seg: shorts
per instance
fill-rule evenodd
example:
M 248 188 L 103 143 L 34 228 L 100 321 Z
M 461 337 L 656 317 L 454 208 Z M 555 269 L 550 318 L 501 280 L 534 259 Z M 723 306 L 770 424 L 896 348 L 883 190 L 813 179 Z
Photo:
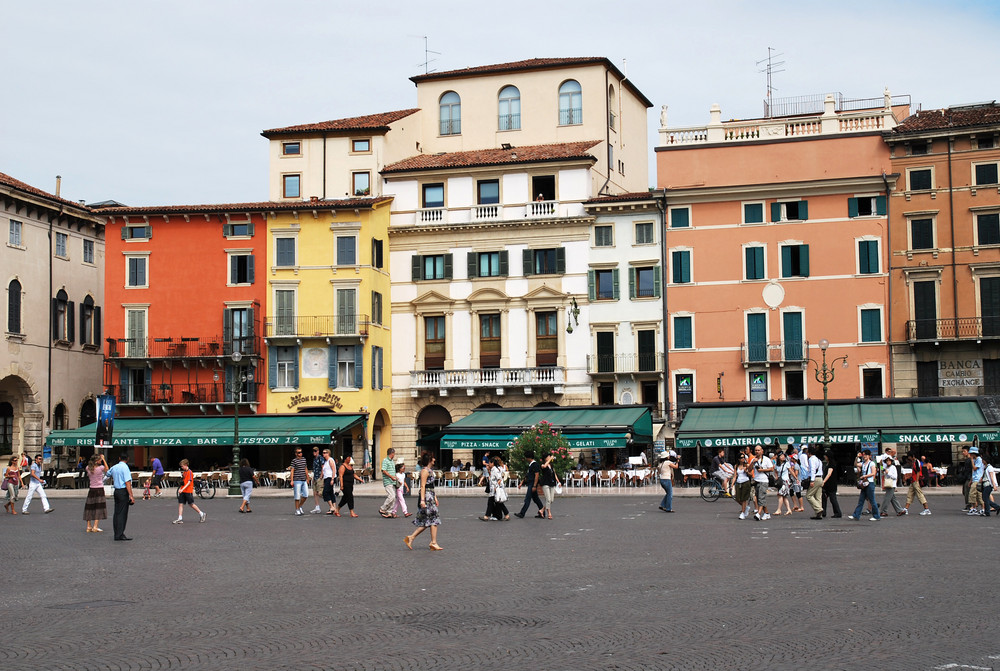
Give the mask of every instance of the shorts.
M 312 480 L 312 489 L 313 493 L 318 495 L 322 495 L 324 491 L 324 480 L 321 476 L 320 478 L 314 477 Z
M 750 497 L 751 487 L 751 481 L 747 481 L 742 483 L 737 483 L 735 486 L 735 497 L 737 501 L 742 504 L 748 501 Z
M 185 504 L 194 505 L 194 497 L 193 493 L 189 492 L 184 492 L 182 493 L 178 492 L 177 497 L 178 503 L 182 505 Z
M 297 500 L 300 499 L 305 499 L 309 496 L 307 481 L 293 481 L 293 499 Z
M 162 482 L 163 474 L 155 475 L 152 478 L 151 486 L 157 488 L 161 487 Z
M 768 487 L 768 482 L 760 482 L 754 481 L 754 489 L 758 507 L 762 507 L 766 505 L 766 498 Z

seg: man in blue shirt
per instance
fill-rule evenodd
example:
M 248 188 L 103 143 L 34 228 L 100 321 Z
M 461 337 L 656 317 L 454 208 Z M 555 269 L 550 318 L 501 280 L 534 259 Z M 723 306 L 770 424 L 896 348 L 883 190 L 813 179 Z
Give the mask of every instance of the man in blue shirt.
M 153 457 L 151 464 L 152 474 L 153 474 L 152 481 L 152 485 L 155 490 L 154 497 L 161 497 L 161 486 L 163 477 L 165 473 L 161 461 L 157 458 Z
M 132 476 L 127 463 L 127 453 L 122 453 L 119 458 L 119 462 L 108 471 L 113 480 L 115 508 L 113 518 L 114 541 L 128 541 L 133 539 L 125 536 L 125 528 L 127 523 L 128 511 L 130 505 L 134 504 L 134 500 L 132 488 Z
M 53 511 L 48 501 L 44 489 L 43 471 L 42 467 L 43 463 L 43 455 L 36 455 L 35 459 L 30 466 L 30 476 L 28 492 L 22 507 L 22 514 L 29 514 L 28 507 L 32 497 L 36 494 L 40 497 L 45 514 Z
M 980 456 L 978 447 L 973 446 L 969 451 L 972 467 L 971 482 L 967 501 L 970 509 L 966 515 L 985 515 L 985 510 L 984 502 L 979 485 L 982 480 L 985 470 L 984 462 Z

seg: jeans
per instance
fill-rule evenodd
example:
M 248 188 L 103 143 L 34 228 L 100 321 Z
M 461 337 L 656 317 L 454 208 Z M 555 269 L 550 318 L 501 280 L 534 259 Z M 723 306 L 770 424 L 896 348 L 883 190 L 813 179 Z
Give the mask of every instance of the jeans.
M 525 494 L 523 505 L 519 513 L 520 516 L 524 516 L 529 508 L 532 501 L 534 501 L 540 512 L 544 507 L 535 488 L 528 486 L 528 489 Z
M 244 503 L 245 502 L 249 502 L 253 488 L 253 481 L 251 480 L 249 481 L 245 481 L 240 483 L 240 487 Z
M 995 511 L 1000 515 L 1000 505 L 994 503 L 989 499 L 994 489 L 993 487 L 985 483 L 985 479 L 982 494 L 985 510 L 985 515 L 989 517 L 991 509 Z
M 663 489 L 665 494 L 660 503 L 660 507 L 668 511 L 672 510 L 672 479 L 660 479 L 660 484 Z
M 857 505 L 853 514 L 854 518 L 860 518 L 864 505 L 866 501 L 870 503 L 873 519 L 880 519 L 879 510 L 875 500 L 874 484 L 869 483 L 865 488 L 859 491 L 859 496 Z
M 308 496 L 308 487 L 306 481 L 293 481 L 293 500 L 306 499 Z

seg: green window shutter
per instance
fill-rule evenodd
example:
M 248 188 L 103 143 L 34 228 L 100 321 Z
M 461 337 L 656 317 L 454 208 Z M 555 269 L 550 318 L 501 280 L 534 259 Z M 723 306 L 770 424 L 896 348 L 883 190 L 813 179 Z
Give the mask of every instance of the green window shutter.
M 690 253 L 687 251 L 677 251 L 672 253 L 673 267 L 673 283 L 677 284 L 690 282 Z
M 232 225 L 228 223 L 224 224 L 223 223 L 223 228 L 224 236 L 228 236 L 227 237 L 232 235 Z
M 876 214 L 882 216 L 887 215 L 887 203 L 886 196 L 876 196 Z
M 671 228 L 685 228 L 690 226 L 689 210 L 685 208 L 670 209 L 670 222 Z
M 676 284 L 682 282 L 682 275 L 680 258 L 681 252 L 671 252 L 672 266 L 672 283 Z
M 248 279 L 250 284 L 254 284 L 255 278 L 255 255 L 250 253 L 248 260 Z
M 636 296 L 636 272 L 634 267 L 629 267 L 628 273 L 629 289 L 629 298 L 633 300 Z
M 615 267 L 612 271 L 613 285 L 613 300 L 619 300 L 619 269 Z
M 861 311 L 862 342 L 877 342 L 881 341 L 881 332 L 880 311 L 876 309 L 867 309 Z
M 418 281 L 422 279 L 422 257 L 419 255 L 414 255 L 411 259 L 411 275 L 413 281 Z
M 653 270 L 653 287 L 654 297 L 660 298 L 661 294 L 661 269 L 659 266 L 655 266 Z
M 467 277 L 471 279 L 477 277 L 477 270 L 478 254 L 474 252 L 469 252 L 467 255 Z
M 779 202 L 771 203 L 770 210 L 771 208 L 771 221 L 774 222 L 780 221 L 781 215 L 781 205 Z
M 146 239 L 151 239 L 152 235 L 152 227 L 150 226 L 146 226 L 145 229 L 145 235 Z
M 800 275 L 803 277 L 809 277 L 809 245 L 799 245 L 800 269 Z
M 453 275 L 453 255 L 449 253 L 444 255 L 444 279 L 452 279 Z
M 588 270 L 588 299 L 592 302 L 596 300 L 596 275 L 594 270 Z
M 804 200 L 799 202 L 799 219 L 804 221 L 808 219 L 808 202 Z
M 121 229 L 121 239 L 123 240 L 127 239 L 127 226 L 122 226 Z
M 691 327 L 691 317 L 677 317 L 673 319 L 674 329 L 674 349 L 687 349 L 692 346 Z
M 277 374 L 277 346 L 268 346 L 268 385 L 270 389 L 276 388 Z
M 249 236 L 253 236 L 254 234 L 254 225 L 253 221 L 249 221 L 247 224 L 247 231 Z
M 500 275 L 505 277 L 509 275 L 509 262 L 508 251 L 504 250 L 499 253 L 499 271 Z
M 565 274 L 565 248 L 560 247 L 556 249 L 556 272 L 559 274 Z
M 330 345 L 328 348 L 328 387 L 332 389 L 336 388 L 338 383 L 337 378 L 337 349 L 336 345 Z
M 858 198 L 852 197 L 848 199 L 848 214 L 849 218 L 853 218 L 857 217 L 859 212 L 858 203 Z
M 354 361 L 355 365 L 354 370 L 355 377 L 354 382 L 354 387 L 358 389 L 363 388 L 363 345 L 359 344 L 354 346 Z
M 533 254 L 532 250 L 526 249 L 522 251 L 522 258 L 523 262 L 522 266 L 523 274 L 526 277 L 532 275 L 532 266 Z
M 784 278 L 791 277 L 791 264 L 792 246 L 783 246 L 781 249 L 781 277 Z

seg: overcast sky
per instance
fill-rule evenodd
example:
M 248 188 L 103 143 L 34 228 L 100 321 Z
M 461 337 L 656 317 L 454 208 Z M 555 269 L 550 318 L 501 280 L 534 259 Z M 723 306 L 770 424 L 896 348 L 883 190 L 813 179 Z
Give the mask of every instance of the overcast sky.
M 425 34 L 434 59 L 430 67 L 439 71 L 540 57 L 602 56 L 611 59 L 656 106 L 649 111 L 650 155 L 655 147 L 660 105 L 668 104 L 670 126 L 705 125 L 711 103 L 720 103 L 724 119 L 761 116 L 766 81 L 757 64 L 773 46 L 785 64 L 773 77 L 778 97 L 842 92 L 847 97 L 879 97 L 885 86 L 927 108 L 997 99 L 1000 86 L 1000 1 L 823 2 L 695 2 L 608 0 L 514 3 L 450 0 L 355 2 L 304 0 L 131 0 L 0 0 L 0 63 L 4 65 L 0 101 L 0 171 L 51 193 L 57 173 L 63 176 L 62 197 L 91 202 L 112 198 L 130 205 L 196 204 L 266 200 L 267 141 L 258 134 L 262 129 L 414 107 L 417 93 L 408 77 L 423 72 Z

